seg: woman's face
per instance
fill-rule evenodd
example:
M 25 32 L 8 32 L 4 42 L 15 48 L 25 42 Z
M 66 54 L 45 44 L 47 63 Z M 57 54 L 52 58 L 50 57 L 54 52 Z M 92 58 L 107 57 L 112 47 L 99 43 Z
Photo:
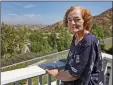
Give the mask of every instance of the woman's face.
M 84 28 L 83 27 L 84 21 L 82 17 L 81 10 L 78 8 L 76 8 L 76 9 L 69 13 L 67 19 L 68 23 L 68 27 L 72 34 L 74 34 L 83 30 Z

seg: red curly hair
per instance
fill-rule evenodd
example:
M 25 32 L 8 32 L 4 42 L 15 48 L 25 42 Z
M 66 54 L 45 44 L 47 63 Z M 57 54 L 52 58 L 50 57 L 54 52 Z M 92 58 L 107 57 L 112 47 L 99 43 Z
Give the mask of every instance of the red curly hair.
M 67 22 L 68 24 L 67 18 L 69 13 L 76 9 L 76 8 L 80 8 L 82 13 L 82 17 L 84 21 L 84 29 L 88 30 L 89 32 L 91 30 L 92 22 L 92 16 L 89 10 L 85 8 L 78 6 L 73 6 L 69 8 L 65 14 L 64 19 L 64 26 L 67 27 L 68 27 Z

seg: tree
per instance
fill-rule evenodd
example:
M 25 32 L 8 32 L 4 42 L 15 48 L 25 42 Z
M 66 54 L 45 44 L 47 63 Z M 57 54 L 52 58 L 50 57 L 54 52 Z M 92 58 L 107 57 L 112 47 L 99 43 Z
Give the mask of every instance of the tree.
M 14 47 L 14 42 L 13 44 L 15 37 L 15 35 L 14 31 L 10 25 L 8 25 L 2 24 L 1 29 L 1 51 L 2 57 L 10 57 L 12 53 L 13 54 L 14 52 L 13 47 L 14 49 L 13 45 Z
M 65 27 L 61 28 L 61 30 L 59 32 L 59 39 L 57 41 L 57 47 L 58 51 L 61 51 L 69 48 L 71 41 L 71 35 L 67 29 L 68 28 L 63 28 Z
M 97 36 L 99 40 L 105 39 L 104 38 L 104 30 L 96 25 L 97 24 L 93 24 L 92 29 L 92 33 Z
M 6 24 L 2 24 L 1 29 L 1 50 L 2 58 L 5 57 L 10 57 L 20 53 L 22 53 L 22 49 L 24 48 L 25 42 L 27 40 L 28 36 L 28 32 L 27 28 L 23 27 L 19 27 L 15 29 L 14 26 L 8 25 Z M 18 50 L 17 48 L 18 46 Z
M 58 33 L 54 31 L 56 30 L 51 30 L 53 31 L 49 34 L 51 35 L 47 35 L 48 37 L 48 39 L 47 39 L 50 46 L 54 49 L 56 49 L 56 44 L 57 38 L 56 33 Z
M 41 50 L 41 40 L 43 36 L 42 37 L 42 33 L 37 30 L 38 31 L 34 30 L 36 31 L 33 31 L 29 37 L 30 41 L 31 41 L 31 45 L 30 50 L 33 52 L 40 52 Z
M 49 43 L 48 41 L 48 37 L 44 35 L 41 31 L 37 30 L 35 31 L 33 31 L 31 35 L 30 34 L 29 38 L 31 42 L 31 48 L 30 48 L 32 52 L 50 52 L 52 48 Z

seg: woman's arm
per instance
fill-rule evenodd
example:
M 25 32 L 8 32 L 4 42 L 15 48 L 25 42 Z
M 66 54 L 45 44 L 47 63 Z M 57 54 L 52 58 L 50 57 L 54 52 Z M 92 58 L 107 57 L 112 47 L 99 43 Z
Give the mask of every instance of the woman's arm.
M 58 80 L 67 81 L 71 81 L 79 79 L 78 77 L 74 77 L 68 72 L 60 71 L 62 72 L 59 72 L 56 76 L 57 81 Z
M 67 81 L 71 81 L 79 79 L 78 77 L 74 77 L 68 72 L 66 72 L 62 71 L 58 72 L 58 69 L 54 69 L 52 70 L 48 70 L 46 71 L 50 73 L 49 74 L 53 75 L 57 80 Z

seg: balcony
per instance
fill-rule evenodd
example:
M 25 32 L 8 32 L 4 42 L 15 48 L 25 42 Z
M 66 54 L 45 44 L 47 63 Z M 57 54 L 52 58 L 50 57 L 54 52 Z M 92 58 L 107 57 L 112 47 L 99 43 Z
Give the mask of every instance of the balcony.
M 33 77 L 37 78 L 38 82 L 38 85 L 44 85 L 43 83 L 43 81 L 42 77 L 47 74 L 47 84 L 44 84 L 47 85 L 61 85 L 61 81 L 59 80 L 57 80 L 53 82 L 51 80 L 51 75 L 50 75 L 44 70 L 37 65 L 35 64 L 32 65 L 24 68 L 8 71 L 4 72 L 1 73 L 1 85 L 10 85 L 8 84 L 14 83 L 16 85 L 20 85 L 20 81 L 23 80 L 27 79 L 25 80 L 27 80 L 27 84 L 25 85 L 33 85 L 32 83 L 32 79 Z M 112 55 L 106 54 L 107 53 L 102 53 L 102 56 L 104 64 L 104 69 L 105 81 L 105 85 L 112 85 L 112 65 L 111 67 L 112 63 Z M 58 55 L 64 53 L 62 52 L 59 53 L 58 51 L 57 56 L 58 58 Z M 65 51 L 66 54 L 67 52 L 69 50 Z

